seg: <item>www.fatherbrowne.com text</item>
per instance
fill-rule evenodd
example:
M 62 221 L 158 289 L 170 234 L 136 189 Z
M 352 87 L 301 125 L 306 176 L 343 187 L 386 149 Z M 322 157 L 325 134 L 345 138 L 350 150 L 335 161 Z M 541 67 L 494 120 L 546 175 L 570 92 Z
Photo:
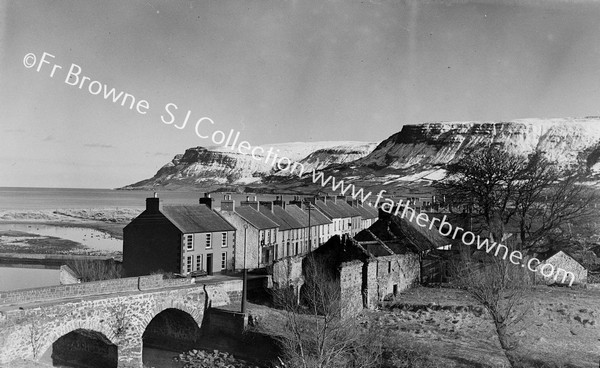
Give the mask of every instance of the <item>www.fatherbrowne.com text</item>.
M 460 227 L 453 227 L 447 220 L 446 214 L 441 220 L 435 217 L 430 219 L 426 213 L 417 213 L 410 205 L 410 200 L 405 203 L 401 200 L 397 203 L 390 199 L 382 197 L 386 190 L 382 190 L 376 195 L 375 206 L 386 212 L 405 218 L 421 227 L 426 227 L 432 231 L 438 231 L 440 235 L 456 239 L 459 235 L 462 243 L 468 246 L 476 244 L 477 249 L 490 253 L 495 249 L 494 256 L 498 256 L 503 251 L 502 258 L 522 267 L 526 267 L 533 272 L 539 272 L 546 278 L 554 276 L 555 282 L 562 273 L 562 284 L 570 277 L 569 287 L 574 283 L 574 274 L 546 262 L 542 267 L 538 267 L 541 263 L 536 257 L 526 260 L 521 252 L 516 250 L 509 253 L 508 247 L 475 234 Z M 286 157 L 278 155 L 279 151 L 272 148 L 267 150 L 260 146 L 252 146 L 248 141 L 240 140 L 240 132 L 232 129 L 227 133 L 221 130 L 215 130 L 210 134 L 206 133 L 207 124 L 216 125 L 210 117 L 202 117 L 189 125 L 194 127 L 195 134 L 202 139 L 210 139 L 213 143 L 244 155 L 250 154 L 254 159 L 276 168 L 279 172 L 288 171 L 302 178 L 306 170 L 305 166 Z M 79 65 L 72 63 L 64 75 L 64 83 L 81 90 L 86 90 L 92 95 L 100 95 L 106 100 L 144 115 L 150 110 L 150 103 L 143 99 L 137 99 L 131 94 L 111 88 L 106 85 L 83 74 L 82 69 Z M 326 179 L 323 172 L 318 172 L 312 168 L 312 182 L 325 188 L 329 185 L 334 192 L 351 197 L 364 203 L 372 196 L 371 192 L 366 193 L 362 188 L 356 188 L 354 184 L 348 184 L 329 175 Z M 44 51 L 40 59 L 33 53 L 26 54 L 23 59 L 23 65 L 29 69 L 34 68 L 39 73 L 43 68 L 52 78 L 61 74 L 62 66 L 54 62 L 55 56 Z M 166 114 L 160 116 L 162 123 L 173 126 L 181 130 L 188 126 L 192 112 L 188 110 L 183 121 L 177 124 L 176 113 L 179 107 L 174 103 L 167 103 L 163 109 Z

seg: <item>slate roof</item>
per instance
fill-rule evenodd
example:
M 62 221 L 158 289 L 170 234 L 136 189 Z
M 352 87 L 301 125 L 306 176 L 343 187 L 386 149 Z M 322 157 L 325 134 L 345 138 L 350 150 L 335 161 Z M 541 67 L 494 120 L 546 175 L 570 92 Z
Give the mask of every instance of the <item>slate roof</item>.
M 259 230 L 275 228 L 280 226 L 279 223 L 272 220 L 263 214 L 251 207 L 247 206 L 241 206 L 235 208 L 235 212 L 241 217 L 248 222 L 253 226 Z
M 372 207 L 368 208 L 363 206 L 358 205 L 360 206 L 354 207 L 360 214 L 363 219 L 373 219 L 378 218 L 378 215 L 377 210 L 373 211 L 369 210 L 374 208 Z
M 161 207 L 160 212 L 183 233 L 198 233 L 224 231 L 236 231 L 235 227 L 217 213 L 210 209 L 205 205 L 170 205 Z
M 343 211 L 337 206 L 335 206 L 332 200 L 328 200 L 325 202 L 320 200 L 316 200 L 314 204 L 324 215 L 331 219 L 337 218 L 352 217 Z
M 348 215 L 344 217 L 360 217 L 361 215 L 357 207 L 354 207 L 349 204 L 344 200 L 342 200 L 338 199 L 333 205 L 338 206 L 343 213 L 347 214 Z
M 281 207 L 274 205 L 272 210 L 265 206 L 260 206 L 259 212 L 274 222 L 278 223 L 280 230 L 284 230 L 297 229 L 306 227 L 303 225 Z
M 308 218 L 309 220 L 308 209 L 306 211 L 295 205 L 288 205 L 285 209 L 288 213 L 305 226 L 308 227 Z M 311 226 L 324 225 L 333 223 L 332 221 L 323 214 L 316 208 L 315 209 L 314 205 L 310 211 L 310 222 Z

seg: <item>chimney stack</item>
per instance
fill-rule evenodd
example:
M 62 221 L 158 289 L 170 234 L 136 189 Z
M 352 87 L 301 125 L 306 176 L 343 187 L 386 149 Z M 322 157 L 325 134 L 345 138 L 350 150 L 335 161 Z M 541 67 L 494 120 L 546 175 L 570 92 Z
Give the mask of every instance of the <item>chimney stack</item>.
M 211 198 L 209 193 L 204 193 L 204 197 L 201 197 L 199 200 L 199 204 L 203 204 L 207 206 L 210 209 L 212 209 L 212 205 L 213 199 Z
M 256 196 L 253 197 L 253 200 L 250 200 L 250 196 L 246 196 L 246 200 L 241 202 L 240 205 L 243 206 L 248 206 L 253 208 L 258 211 L 259 209 L 259 203 Z
M 225 195 L 223 200 L 221 202 L 221 211 L 226 211 L 231 212 L 235 210 L 235 201 L 231 199 L 231 195 Z
M 349 198 L 351 199 L 347 199 L 346 201 L 350 206 L 355 207 L 359 207 L 359 203 L 357 202 L 360 202 L 356 199 Z
M 290 206 L 291 205 L 295 205 L 301 208 L 302 208 L 302 202 L 300 200 L 299 201 L 297 196 L 294 196 L 293 200 L 289 201 Z
M 148 198 L 146 198 L 146 210 L 150 213 L 158 213 L 160 210 L 160 200 L 158 197 L 156 191 L 153 196 L 154 197 Z
M 266 207 L 268 209 L 272 212 L 273 212 L 273 207 L 277 204 L 273 201 L 261 201 L 259 202 L 260 206 Z

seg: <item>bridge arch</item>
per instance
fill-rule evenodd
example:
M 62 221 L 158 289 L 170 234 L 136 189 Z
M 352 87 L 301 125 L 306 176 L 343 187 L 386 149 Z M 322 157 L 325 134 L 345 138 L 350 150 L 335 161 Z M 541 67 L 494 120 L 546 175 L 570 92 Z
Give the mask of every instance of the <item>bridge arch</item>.
M 101 363 L 97 366 L 110 368 L 113 361 L 116 367 L 118 356 L 118 342 L 114 333 L 108 323 L 104 323 L 97 320 L 79 320 L 77 321 L 65 321 L 49 331 L 44 339 L 40 335 L 40 341 L 34 349 L 33 355 L 36 360 L 44 359 L 48 360 L 59 359 L 64 350 L 73 352 L 74 346 L 80 349 L 80 355 L 83 356 L 83 361 L 88 360 L 90 356 L 95 356 Z
M 194 311 L 187 311 L 177 308 L 167 308 L 156 314 L 146 326 L 142 334 L 142 362 L 145 363 L 145 356 L 148 352 L 148 349 L 156 349 L 173 351 L 178 353 L 197 348 L 201 337 L 200 325 L 197 321 L 198 313 Z M 196 319 L 192 314 L 196 314 Z
M 169 300 L 162 303 L 157 303 L 146 313 L 141 317 L 139 325 L 137 326 L 140 330 L 140 334 L 144 333 L 148 326 L 155 317 L 166 310 L 178 310 L 187 314 L 195 321 L 199 328 L 202 326 L 202 322 L 204 315 L 204 305 L 199 305 L 196 307 L 180 301 Z

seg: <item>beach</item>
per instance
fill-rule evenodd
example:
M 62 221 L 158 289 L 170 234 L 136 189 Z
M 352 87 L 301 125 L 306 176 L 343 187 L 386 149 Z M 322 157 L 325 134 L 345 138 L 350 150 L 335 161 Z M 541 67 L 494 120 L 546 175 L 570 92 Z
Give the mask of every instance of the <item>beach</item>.
M 95 208 L 91 209 L 70 209 L 48 210 L 8 210 L 0 211 L 0 224 L 32 224 L 47 225 L 69 227 L 76 227 L 89 228 L 107 233 L 116 238 L 122 239 L 123 229 L 130 221 L 143 211 L 139 208 Z

